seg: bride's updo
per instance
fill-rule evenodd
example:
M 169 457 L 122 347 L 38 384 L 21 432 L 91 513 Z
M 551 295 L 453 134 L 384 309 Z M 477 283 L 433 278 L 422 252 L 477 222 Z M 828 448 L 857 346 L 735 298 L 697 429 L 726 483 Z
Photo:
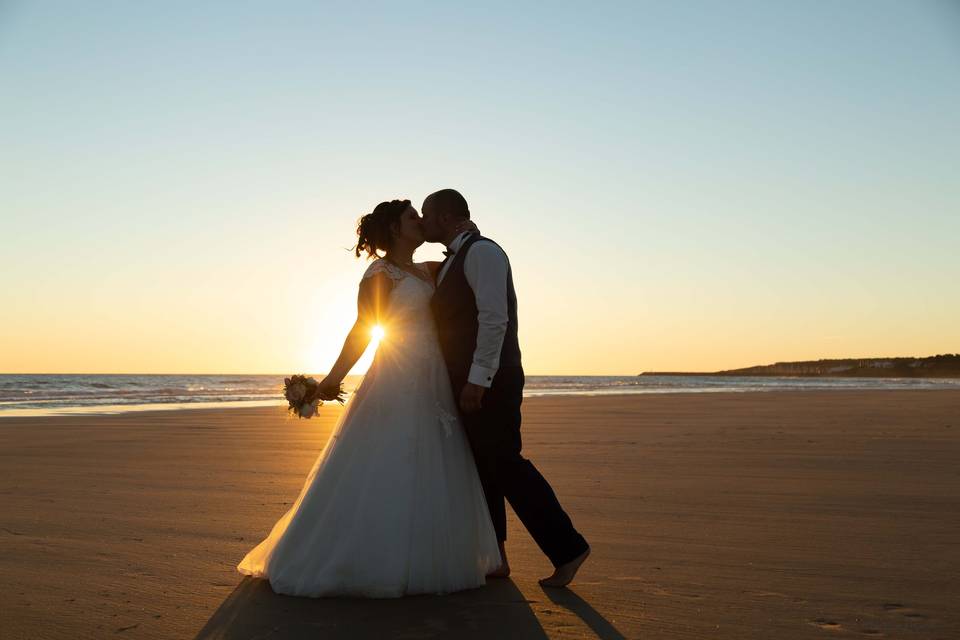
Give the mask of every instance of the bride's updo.
M 411 205 L 411 200 L 391 200 L 393 201 L 379 203 L 372 212 L 362 216 L 359 221 L 357 230 L 358 240 L 355 250 L 355 254 L 358 258 L 364 250 L 370 258 L 379 257 L 378 250 L 388 251 L 393 243 L 392 232 L 393 226 L 399 223 L 402 215 Z

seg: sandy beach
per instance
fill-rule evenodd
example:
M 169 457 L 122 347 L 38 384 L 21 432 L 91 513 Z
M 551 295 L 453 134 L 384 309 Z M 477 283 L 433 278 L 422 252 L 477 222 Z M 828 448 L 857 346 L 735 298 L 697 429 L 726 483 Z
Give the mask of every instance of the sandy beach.
M 594 552 L 570 590 L 545 592 L 536 583 L 551 567 L 511 514 L 508 546 L 514 577 L 451 596 L 378 601 L 295 598 L 273 594 L 266 582 L 239 575 L 234 566 L 292 503 L 341 408 L 325 406 L 319 419 L 297 422 L 277 407 L 162 411 L 108 415 L 0 419 L 0 578 L 0 635 L 3 639 L 156 638 L 827 638 L 831 637 L 960 638 L 960 391 L 834 391 L 537 398 L 525 401 L 524 451 L 549 479 Z

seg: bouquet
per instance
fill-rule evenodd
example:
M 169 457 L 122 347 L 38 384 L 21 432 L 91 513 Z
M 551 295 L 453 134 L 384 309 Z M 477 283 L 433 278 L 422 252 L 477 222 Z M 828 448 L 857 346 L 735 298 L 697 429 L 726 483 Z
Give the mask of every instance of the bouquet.
M 284 395 L 289 404 L 288 410 L 296 414 L 298 418 L 310 418 L 314 416 L 324 401 L 335 400 L 341 404 L 345 403 L 342 382 L 333 396 L 325 396 L 321 394 L 319 384 L 314 378 L 298 374 L 284 379 Z

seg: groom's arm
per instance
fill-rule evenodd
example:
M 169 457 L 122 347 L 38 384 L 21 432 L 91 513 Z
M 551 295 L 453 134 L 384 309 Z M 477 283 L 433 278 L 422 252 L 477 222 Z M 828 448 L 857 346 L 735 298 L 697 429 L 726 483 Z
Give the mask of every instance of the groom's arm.
M 478 328 L 477 342 L 468 378 L 468 382 L 481 387 L 489 388 L 498 370 L 501 350 L 508 324 L 507 288 L 508 260 L 506 255 L 499 246 L 491 242 L 480 241 L 471 246 L 464 262 L 464 271 L 466 278 L 474 293 L 478 314 Z

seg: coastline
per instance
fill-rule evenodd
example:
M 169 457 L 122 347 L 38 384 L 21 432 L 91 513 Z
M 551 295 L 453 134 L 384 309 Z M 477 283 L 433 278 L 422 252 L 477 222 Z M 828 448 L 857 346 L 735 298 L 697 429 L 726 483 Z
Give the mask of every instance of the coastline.
M 654 395 L 795 392 L 859 392 L 909 390 L 960 390 L 960 381 L 942 378 L 831 378 L 827 383 L 824 378 L 802 376 L 763 376 L 737 377 L 690 374 L 658 376 L 658 380 L 672 377 L 695 379 L 693 384 L 673 386 L 669 383 L 632 385 L 623 383 L 632 377 L 606 376 L 528 376 L 528 383 L 524 390 L 524 399 L 537 398 L 643 396 Z M 85 404 L 72 404 L 72 400 L 46 401 L 41 397 L 20 401 L 0 400 L 0 424 L 8 418 L 82 416 L 186 410 L 243 408 L 286 406 L 278 391 L 270 394 L 258 393 L 256 398 L 232 399 L 210 395 L 184 400 L 112 403 L 104 398 L 96 402 L 80 397 Z M 354 376 L 353 385 L 347 392 L 352 393 L 362 376 Z M 597 385 L 597 380 L 614 381 L 605 385 Z M 19 405 L 26 408 L 9 408 Z M 47 406 L 31 406 L 36 403 Z M 264 395 L 274 396 L 267 400 Z

